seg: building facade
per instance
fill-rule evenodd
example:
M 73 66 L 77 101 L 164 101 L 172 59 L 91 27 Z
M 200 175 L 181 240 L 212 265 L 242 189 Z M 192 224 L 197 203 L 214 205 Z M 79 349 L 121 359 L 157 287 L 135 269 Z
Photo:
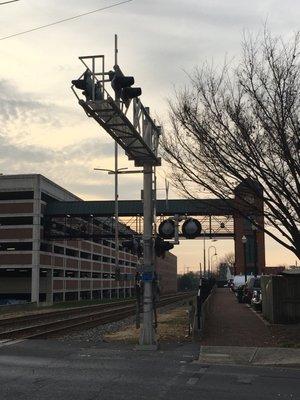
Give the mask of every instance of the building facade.
M 86 299 L 95 299 L 132 296 L 134 288 L 136 270 L 138 262 L 137 256 L 119 246 L 119 255 L 121 274 L 127 278 L 117 282 L 114 277 L 115 261 L 115 245 L 113 240 L 101 239 L 95 241 L 81 240 L 44 240 L 44 214 L 47 203 L 53 201 L 72 201 L 80 200 L 78 197 L 41 175 L 35 175 L 6 175 L 0 176 L 0 299 L 14 299 L 35 302 L 49 302 Z

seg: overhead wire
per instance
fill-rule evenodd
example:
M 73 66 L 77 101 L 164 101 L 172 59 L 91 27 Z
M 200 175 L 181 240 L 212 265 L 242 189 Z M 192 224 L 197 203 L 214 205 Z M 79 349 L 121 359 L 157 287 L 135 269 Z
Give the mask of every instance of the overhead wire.
M 10 1 L 1 2 L 0 5 L 5 5 L 6 4 L 16 2 L 21 0 L 8 0 Z
M 8 39 L 14 37 L 22 35 L 39 30 L 52 26 L 68 21 L 72 20 L 95 13 L 109 9 L 127 3 L 134 1 L 135 0 L 125 0 L 117 3 L 111 4 L 110 5 L 87 12 L 83 13 L 70 17 L 59 20 L 58 20 L 54 22 L 33 28 L 20 32 L 13 34 L 0 38 L 0 41 Z M 12 0 L 15 1 L 20 1 L 18 0 Z

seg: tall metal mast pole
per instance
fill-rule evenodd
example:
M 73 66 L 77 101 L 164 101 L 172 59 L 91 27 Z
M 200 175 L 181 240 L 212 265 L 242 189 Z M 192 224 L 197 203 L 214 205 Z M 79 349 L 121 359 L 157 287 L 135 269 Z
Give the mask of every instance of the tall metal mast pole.
M 115 142 L 115 273 L 118 273 L 120 277 L 119 268 L 119 236 L 118 215 L 118 145 L 116 141 Z M 115 58 L 114 62 L 116 66 L 118 63 L 118 37 L 115 33 Z M 117 105 L 119 106 L 120 104 L 119 100 L 115 94 L 115 100 Z
M 156 340 L 153 322 L 153 303 L 152 282 L 154 273 L 153 256 L 153 239 L 152 235 L 153 231 L 153 203 L 152 180 L 153 166 L 146 162 L 143 167 L 143 211 L 144 221 L 143 244 L 143 280 L 144 284 L 143 297 L 143 321 L 140 333 L 140 345 L 149 348 L 157 345 Z M 149 147 L 152 148 L 152 129 L 147 129 L 147 124 L 145 124 L 143 128 L 143 134 L 144 140 Z

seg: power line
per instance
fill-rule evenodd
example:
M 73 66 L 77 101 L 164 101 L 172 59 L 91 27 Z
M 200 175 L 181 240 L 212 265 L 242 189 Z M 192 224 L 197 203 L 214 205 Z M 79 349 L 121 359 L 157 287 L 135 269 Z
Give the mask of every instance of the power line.
M 18 0 L 11 0 L 9 1 L 1 2 L 0 5 L 4 5 L 10 3 L 20 1 Z
M 115 7 L 119 6 L 120 5 L 134 1 L 135 0 L 125 0 L 120 2 L 113 4 L 97 9 L 84 13 L 76 15 L 75 16 L 63 19 L 44 25 L 24 31 L 13 34 L 0 38 L 0 41 L 14 37 L 26 34 L 35 31 L 49 27 L 55 25 L 68 21 L 72 20 L 77 19 L 84 16 L 98 12 Z M 20 1 L 18 0 L 12 0 L 15 1 Z

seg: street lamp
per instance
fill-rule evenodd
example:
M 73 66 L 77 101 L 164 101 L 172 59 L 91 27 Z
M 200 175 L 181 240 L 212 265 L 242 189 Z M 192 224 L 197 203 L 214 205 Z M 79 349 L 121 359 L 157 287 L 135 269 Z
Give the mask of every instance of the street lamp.
M 254 241 L 254 276 L 256 277 L 258 273 L 257 262 L 257 230 L 256 221 L 253 221 L 251 228 L 253 233 Z
M 211 268 L 212 270 L 211 265 L 210 250 L 212 248 L 214 248 L 215 254 L 216 255 L 217 255 L 217 251 L 215 246 L 211 245 L 208 249 L 208 256 L 209 264 L 208 269 L 210 272 L 211 274 Z
M 247 238 L 244 234 L 242 238 L 242 239 L 244 255 L 244 268 L 245 282 L 246 284 L 247 278 L 247 267 L 246 250 Z
M 108 172 L 108 174 L 114 174 L 115 176 L 115 277 L 120 279 L 119 257 L 119 220 L 118 199 L 119 196 L 118 191 L 118 181 L 117 177 L 119 173 L 123 170 L 127 170 L 127 166 L 122 168 L 116 168 L 115 170 L 99 168 L 94 168 L 95 171 L 101 171 Z M 117 162 L 116 160 L 116 164 L 117 166 Z M 117 155 L 116 158 L 117 160 Z
M 216 253 L 211 256 L 210 265 L 210 272 L 212 276 L 212 264 L 213 266 L 212 261 L 213 257 L 217 256 L 217 253 L 215 252 Z

